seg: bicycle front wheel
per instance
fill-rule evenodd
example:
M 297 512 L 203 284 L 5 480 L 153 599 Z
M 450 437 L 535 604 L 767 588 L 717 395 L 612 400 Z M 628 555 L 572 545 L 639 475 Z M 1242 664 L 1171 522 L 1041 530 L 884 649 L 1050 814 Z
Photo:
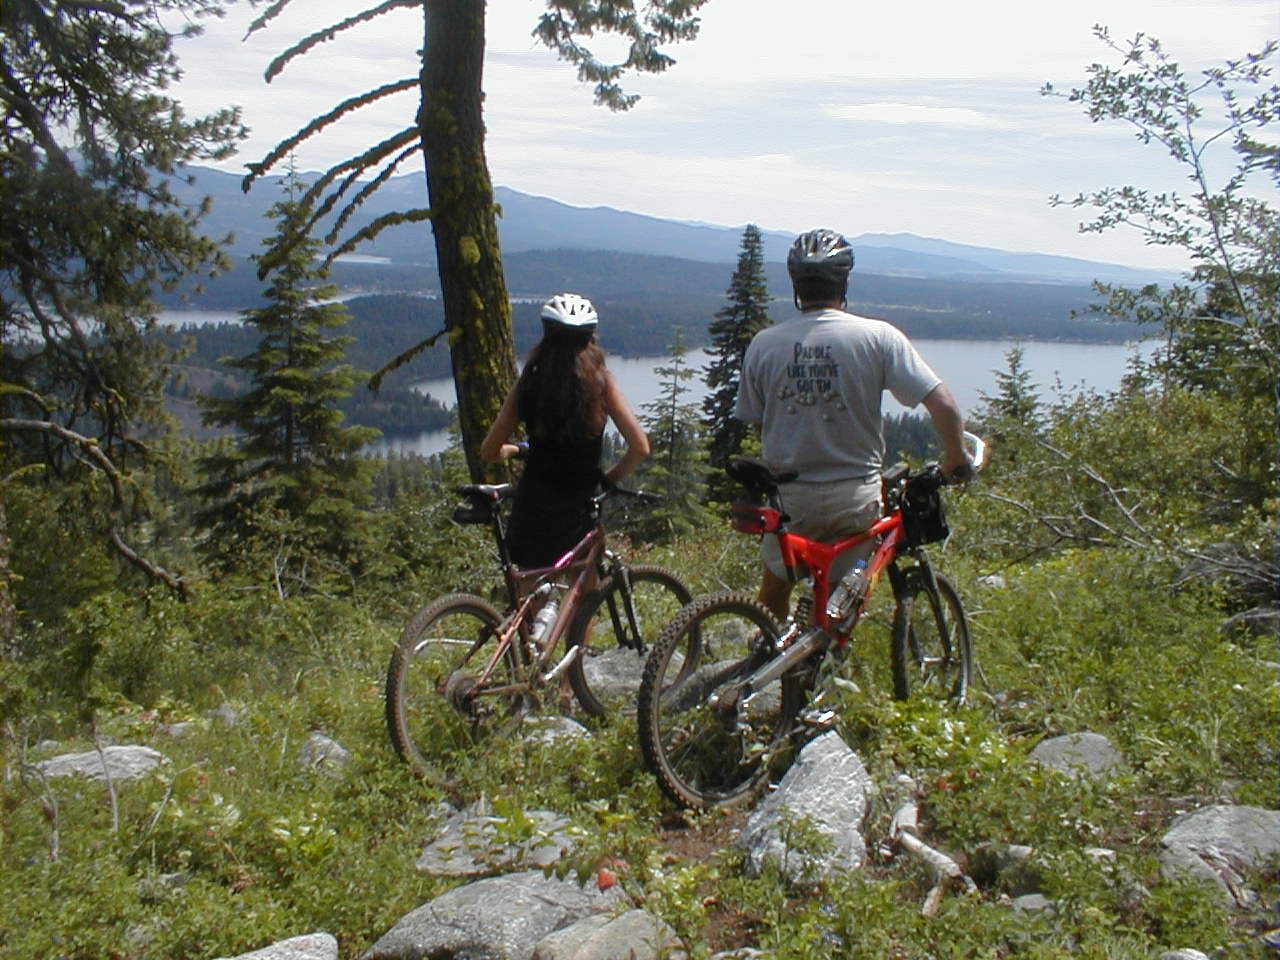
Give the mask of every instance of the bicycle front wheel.
M 484 684 L 479 679 L 496 648 L 495 640 L 501 617 L 492 605 L 478 596 L 455 594 L 442 597 L 425 607 L 410 620 L 391 659 L 386 680 L 385 710 L 390 737 L 396 752 L 421 776 L 436 770 L 439 759 L 452 757 L 484 737 L 494 726 L 515 715 L 523 699 L 509 689 L 517 674 L 516 651 L 509 647 Z
M 688 589 L 674 574 L 658 566 L 636 565 L 628 568 L 629 592 L 619 573 L 612 575 L 585 599 L 568 635 L 569 648 L 580 647 L 581 651 L 569 669 L 570 683 L 583 710 L 594 717 L 633 710 L 646 654 L 666 627 L 692 598 Z
M 638 695 L 638 732 L 643 753 L 663 792 L 677 804 L 693 809 L 732 808 L 749 804 L 765 789 L 772 775 L 790 763 L 790 732 L 804 695 L 798 680 L 788 675 L 749 697 L 741 688 L 746 679 L 773 656 L 779 631 L 770 613 L 746 594 L 722 594 L 701 598 L 687 605 L 665 630 L 647 659 Z
M 967 618 L 957 592 L 943 576 L 935 574 L 936 594 L 930 591 L 919 568 L 906 572 L 894 619 L 891 654 L 895 698 L 904 700 L 914 696 L 947 700 L 960 706 L 968 699 L 973 673 L 971 641 Z

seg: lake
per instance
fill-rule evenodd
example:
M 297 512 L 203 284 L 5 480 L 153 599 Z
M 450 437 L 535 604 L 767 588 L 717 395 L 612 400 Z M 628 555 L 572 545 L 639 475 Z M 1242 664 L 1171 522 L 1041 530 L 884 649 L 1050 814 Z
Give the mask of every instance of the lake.
M 1132 357 L 1138 352 L 1149 357 L 1155 344 L 1100 344 L 1023 342 L 1023 362 L 1043 402 L 1052 400 L 1061 393 L 1075 393 L 1090 389 L 1104 392 L 1117 388 Z M 923 357 L 953 391 L 966 414 L 979 405 L 982 393 L 996 393 L 996 372 L 1007 369 L 1005 355 L 1017 341 L 921 340 L 913 341 Z M 622 389 L 638 412 L 643 413 L 643 406 L 658 399 L 662 383 L 653 368 L 671 364 L 668 357 L 627 358 L 611 357 L 608 363 Z M 377 452 L 428 455 L 443 451 L 450 443 L 449 431 L 430 431 L 419 434 L 384 438 L 372 448 Z M 414 388 L 452 405 L 457 402 L 451 378 L 419 382 Z M 699 403 L 707 391 L 700 377 L 685 382 L 690 391 L 685 402 Z M 686 355 L 687 365 L 700 373 L 709 361 L 704 350 L 693 350 Z M 885 413 L 898 413 L 904 409 L 886 393 Z

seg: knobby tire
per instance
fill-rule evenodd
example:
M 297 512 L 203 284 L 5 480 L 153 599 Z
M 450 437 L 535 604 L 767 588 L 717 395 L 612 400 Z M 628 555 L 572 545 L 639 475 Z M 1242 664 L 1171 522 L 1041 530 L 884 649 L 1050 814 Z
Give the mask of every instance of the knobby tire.
M 468 697 L 476 687 L 476 679 L 495 650 L 496 630 L 503 618 L 489 602 L 475 595 L 453 594 L 439 598 L 416 613 L 406 626 L 388 667 L 385 692 L 385 712 L 391 741 L 398 755 L 421 776 L 436 773 L 441 762 L 460 755 L 504 720 L 515 716 L 524 701 L 518 694 Z M 496 686 L 513 682 L 518 674 L 518 655 L 513 645 L 495 669 L 488 684 Z
M 692 598 L 689 589 L 670 571 L 655 565 L 635 565 L 628 568 L 632 597 L 639 635 L 635 636 L 625 604 L 624 586 L 618 574 L 611 575 L 594 591 L 585 598 L 571 627 L 567 641 L 570 650 L 578 646 L 582 651 L 569 668 L 569 682 L 583 711 L 592 716 L 604 717 L 616 712 L 634 710 L 636 691 L 647 652 L 657 641 L 662 631 Z M 690 639 L 696 641 L 696 631 Z
M 790 673 L 751 699 L 733 696 L 735 685 L 772 657 L 779 630 L 770 613 L 745 592 L 706 596 L 691 602 L 665 630 L 647 660 L 638 696 L 637 721 L 642 754 L 664 793 L 678 805 L 697 810 L 740 807 L 750 804 L 791 761 L 792 729 L 805 697 L 800 680 Z M 685 654 L 696 650 L 693 663 Z
M 931 593 L 921 572 L 915 568 L 906 573 L 894 618 L 892 635 L 891 658 L 895 698 L 902 700 L 917 697 L 943 700 L 961 706 L 968 700 L 973 679 L 973 655 L 968 620 L 958 595 L 949 581 L 936 572 L 937 596 Z M 945 628 L 940 630 L 938 617 L 940 612 Z

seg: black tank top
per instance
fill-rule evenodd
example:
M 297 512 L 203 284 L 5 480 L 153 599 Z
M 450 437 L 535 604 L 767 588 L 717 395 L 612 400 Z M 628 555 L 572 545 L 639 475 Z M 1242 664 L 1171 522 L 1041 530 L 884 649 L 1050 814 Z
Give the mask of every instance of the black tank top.
M 530 446 L 523 472 L 518 483 L 508 530 L 507 542 L 513 563 L 524 567 L 545 566 L 553 563 L 576 543 L 592 526 L 588 500 L 596 491 L 602 476 L 600 462 L 603 450 L 603 431 L 593 436 L 574 438 L 552 436 L 535 422 L 537 384 L 533 381 L 518 399 L 518 412 L 527 429 Z

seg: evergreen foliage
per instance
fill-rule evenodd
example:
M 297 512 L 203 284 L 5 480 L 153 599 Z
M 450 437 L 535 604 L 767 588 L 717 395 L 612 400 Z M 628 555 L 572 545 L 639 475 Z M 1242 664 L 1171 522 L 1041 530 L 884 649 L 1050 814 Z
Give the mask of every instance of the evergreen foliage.
M 319 242 L 303 236 L 279 253 L 278 238 L 295 232 L 309 211 L 292 195 L 274 208 L 280 230 L 264 260 L 274 276 L 266 291 L 267 306 L 245 313 L 245 323 L 261 335 L 255 351 L 223 362 L 249 376 L 248 392 L 231 397 L 203 397 L 206 424 L 233 428 L 237 434 L 201 462 L 208 479 L 201 492 L 210 505 L 199 514 L 206 551 L 221 567 L 242 563 L 247 542 L 258 536 L 293 542 L 304 557 L 309 550 L 321 550 L 346 561 L 355 539 L 356 510 L 368 499 L 368 468 L 357 454 L 377 433 L 367 428 L 345 426 L 339 405 L 359 379 L 351 367 L 341 363 L 349 338 L 334 334 L 349 318 L 343 305 L 331 302 L 337 290 L 325 282 L 328 271 L 315 263 Z
M 184 206 L 164 182 L 184 162 L 227 157 L 244 132 L 234 108 L 191 119 L 163 90 L 179 76 L 174 38 L 160 21 L 163 13 L 189 18 L 188 34 L 198 33 L 197 19 L 219 12 L 217 0 L 131 0 L 107 4 L 20 0 L 0 4 L 0 210 L 0 338 L 0 378 L 6 383 L 0 415 L 10 430 L 18 419 L 52 422 L 92 435 L 107 454 L 119 461 L 141 449 L 127 441 L 140 435 L 139 425 L 158 417 L 163 353 L 142 337 L 154 319 L 153 289 L 218 263 L 218 246 L 197 229 L 201 211 Z M 17 442 L 20 455 L 71 467 L 77 458 L 64 438 L 25 430 Z
M 655 369 L 663 384 L 660 396 L 642 408 L 641 422 L 650 439 L 651 457 L 639 468 L 640 482 L 646 491 L 661 496 L 661 501 L 647 511 L 647 519 L 635 533 L 642 538 L 659 542 L 668 542 L 680 535 L 699 528 L 705 523 L 706 515 L 702 504 L 706 474 L 706 454 L 701 423 L 695 403 L 686 402 L 687 382 L 697 374 L 685 361 L 686 348 L 680 328 L 676 328 L 675 336 L 671 344 L 668 363 Z
M 718 311 L 709 326 L 711 342 L 708 352 L 712 359 L 705 370 L 704 379 L 710 391 L 703 401 L 703 411 L 709 438 L 709 463 L 714 468 L 721 471 L 730 457 L 739 452 L 748 427 L 733 416 L 740 378 L 743 357 L 752 337 L 772 322 L 768 312 L 769 296 L 764 272 L 762 235 L 757 225 L 749 224 L 744 230 L 738 262 L 726 292 L 727 305 Z

